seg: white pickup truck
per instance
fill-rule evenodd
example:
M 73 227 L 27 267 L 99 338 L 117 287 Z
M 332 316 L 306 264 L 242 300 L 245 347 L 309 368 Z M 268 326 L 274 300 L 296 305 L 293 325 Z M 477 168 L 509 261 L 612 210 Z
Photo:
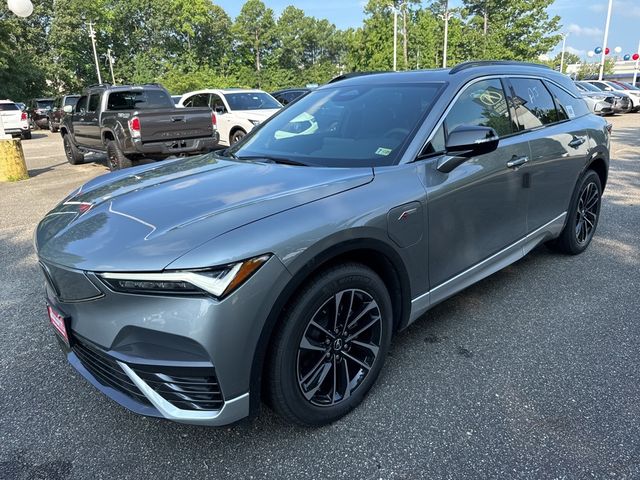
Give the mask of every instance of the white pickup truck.
M 0 100 L 0 126 L 3 127 L 4 133 L 13 137 L 17 137 L 19 136 L 23 139 L 31 139 L 31 131 L 29 125 L 27 113 L 22 110 L 11 100 Z

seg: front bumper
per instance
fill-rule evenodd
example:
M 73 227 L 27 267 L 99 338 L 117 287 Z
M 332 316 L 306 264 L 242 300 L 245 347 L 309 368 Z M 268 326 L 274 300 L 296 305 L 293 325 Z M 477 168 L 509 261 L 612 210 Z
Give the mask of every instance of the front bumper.
M 217 426 L 233 423 L 247 416 L 250 410 L 250 387 L 254 353 L 271 305 L 275 300 L 273 285 L 287 280 L 290 276 L 280 261 L 272 256 L 246 283 L 221 301 L 208 296 L 172 296 L 125 294 L 111 291 L 91 273 L 47 265 L 46 300 L 55 308 L 69 317 L 72 341 L 70 350 L 63 343 L 68 360 L 85 378 L 102 392 L 123 406 L 139 414 L 160 417 L 183 423 Z M 65 286 L 55 285 L 62 281 L 66 282 Z M 94 287 L 101 291 L 96 296 Z

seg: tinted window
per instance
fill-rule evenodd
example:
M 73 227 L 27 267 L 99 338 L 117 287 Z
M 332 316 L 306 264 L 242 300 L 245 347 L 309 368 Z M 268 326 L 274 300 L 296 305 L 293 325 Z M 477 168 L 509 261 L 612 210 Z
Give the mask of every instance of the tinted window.
M 598 89 L 602 91 L 606 90 L 608 88 L 612 88 L 607 85 L 601 82 L 586 82 L 589 83 Z
M 231 110 L 247 110 L 270 109 L 276 109 L 282 106 L 280 103 L 268 94 L 263 92 L 243 92 L 241 93 L 225 93 L 225 97 Z
M 209 94 L 198 94 L 188 98 L 183 105 L 186 107 L 209 107 Z
M 596 92 L 600 92 L 601 90 L 593 85 L 587 82 L 576 82 L 576 85 L 584 90 L 589 91 Z
M 4 111 L 19 110 L 18 106 L 16 104 L 12 103 L 0 103 L 0 111 Z
M 546 83 L 546 85 L 556 101 L 558 116 L 560 120 L 565 120 L 570 119 L 588 114 L 589 110 L 584 100 L 576 98 L 569 94 L 568 92 L 552 83 Z
M 536 79 L 516 78 L 510 79 L 513 89 L 513 102 L 515 114 L 521 129 L 526 130 L 557 122 L 558 117 L 554 102 L 550 94 L 542 82 Z
M 515 128 L 510 116 L 506 99 L 500 80 L 494 79 L 477 82 L 466 88 L 451 109 L 445 120 L 445 127 L 449 133 L 459 125 L 470 125 L 492 127 L 501 137 L 515 132 Z
M 89 112 L 96 112 L 98 109 L 99 102 L 100 98 L 100 94 L 93 94 L 89 96 L 88 110 L 87 108 L 88 113 Z
M 87 97 L 85 96 L 81 96 L 83 97 L 80 97 L 76 105 L 75 110 L 77 112 L 86 111 L 87 103 Z
M 133 91 L 121 91 L 110 93 L 107 108 L 109 110 L 140 110 L 160 108 L 174 108 L 174 104 L 169 95 L 165 92 L 161 90 L 137 90 Z
M 315 91 L 294 102 L 285 110 L 264 124 L 239 145 L 230 151 L 239 157 L 280 157 L 311 165 L 343 167 L 392 165 L 398 161 L 404 145 L 429 109 L 441 88 L 440 84 L 387 84 L 344 86 L 338 85 Z
M 77 104 L 79 97 L 75 96 L 66 96 L 64 100 L 64 106 L 65 106 L 69 105 L 74 106 Z
M 35 107 L 39 109 L 53 108 L 54 104 L 54 100 L 52 99 L 50 100 L 37 100 L 35 103 Z
M 211 104 L 210 106 L 215 110 L 219 109 L 226 110 L 226 108 L 223 101 L 222 100 L 219 96 L 215 94 L 211 94 Z

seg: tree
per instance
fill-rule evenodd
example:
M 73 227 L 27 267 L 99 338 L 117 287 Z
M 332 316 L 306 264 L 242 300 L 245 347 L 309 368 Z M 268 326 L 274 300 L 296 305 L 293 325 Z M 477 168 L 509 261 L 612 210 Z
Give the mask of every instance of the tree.
M 246 56 L 248 54 L 254 58 L 255 71 L 259 74 L 265 57 L 272 49 L 275 35 L 275 23 L 273 10 L 266 7 L 264 3 L 260 0 L 247 0 L 243 6 L 234 26 L 234 34 L 240 52 Z

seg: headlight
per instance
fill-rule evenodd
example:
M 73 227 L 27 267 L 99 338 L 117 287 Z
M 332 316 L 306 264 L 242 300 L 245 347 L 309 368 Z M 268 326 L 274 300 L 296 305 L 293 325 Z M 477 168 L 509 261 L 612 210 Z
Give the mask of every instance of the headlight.
M 219 298 L 226 296 L 247 280 L 269 259 L 271 255 L 263 255 L 250 259 L 221 267 L 216 267 L 209 269 L 157 272 L 159 273 L 118 273 L 112 272 L 98 273 L 99 278 L 112 290 L 123 293 L 189 295 L 207 293 Z
M 255 126 L 261 123 L 260 120 L 249 120 L 251 124 L 252 123 Z

